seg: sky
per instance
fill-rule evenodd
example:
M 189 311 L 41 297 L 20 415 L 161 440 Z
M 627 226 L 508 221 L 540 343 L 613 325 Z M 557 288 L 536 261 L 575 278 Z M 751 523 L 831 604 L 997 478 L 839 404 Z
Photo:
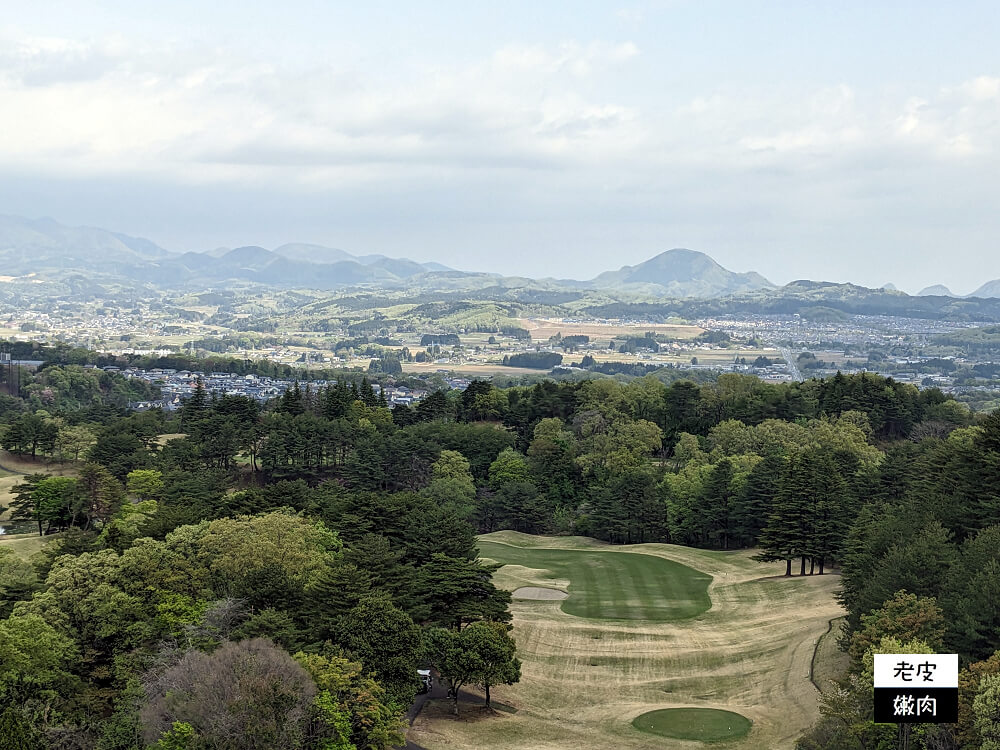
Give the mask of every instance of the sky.
M 587 278 L 679 246 L 706 252 L 731 271 L 758 271 L 777 284 L 803 278 L 895 286 L 911 292 L 938 282 L 963 295 L 1000 274 L 1000 2 L 974 1 L 670 0 L 640 2 L 347 2 L 285 0 L 281 3 L 75 0 L 28 3 L 0 0 L 0 213 L 126 231 L 178 251 L 304 242 L 514 275 Z

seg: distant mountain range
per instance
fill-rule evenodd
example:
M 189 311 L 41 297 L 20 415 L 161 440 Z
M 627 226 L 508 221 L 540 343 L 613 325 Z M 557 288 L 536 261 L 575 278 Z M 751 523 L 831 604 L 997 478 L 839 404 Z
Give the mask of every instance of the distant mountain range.
M 737 273 L 724 268 L 704 253 L 686 249 L 669 249 L 642 263 L 604 272 L 592 280 L 507 278 L 498 274 L 456 271 L 438 263 L 424 263 L 378 255 L 357 256 L 340 249 L 305 243 L 288 243 L 271 250 L 257 246 L 219 248 L 206 252 L 174 253 L 149 240 L 91 227 L 69 227 L 49 218 L 36 220 L 0 215 L 0 277 L 62 278 L 69 274 L 104 281 L 148 284 L 172 288 L 210 287 L 236 283 L 249 283 L 282 288 L 336 289 L 357 286 L 408 288 L 473 289 L 529 287 L 552 291 L 567 290 L 619 292 L 633 297 L 679 299 L 710 299 L 755 293 L 800 293 L 802 284 L 817 284 L 824 289 L 834 287 L 823 282 L 796 282 L 779 288 L 756 272 Z M 1000 297 L 1000 279 L 986 283 L 969 297 Z M 923 290 L 918 296 L 957 297 L 939 284 Z M 907 296 L 888 283 L 877 293 L 888 296 Z
M 70 271 L 97 273 L 131 281 L 164 285 L 217 284 L 237 280 L 269 285 L 327 288 L 373 283 L 398 284 L 418 275 L 430 273 L 452 273 L 451 269 L 436 263 L 422 264 L 405 259 L 394 259 L 381 255 L 355 256 L 338 249 L 306 244 L 286 244 L 272 251 L 261 247 L 220 248 L 209 252 L 173 253 L 148 240 L 92 227 L 68 227 L 48 218 L 34 220 L 0 215 L 0 266 L 7 277 Z
M 940 296 L 956 298 L 1000 298 L 1000 279 L 987 282 L 971 293 L 967 295 L 958 295 L 952 292 L 947 286 L 939 284 L 930 286 L 921 290 L 916 296 Z

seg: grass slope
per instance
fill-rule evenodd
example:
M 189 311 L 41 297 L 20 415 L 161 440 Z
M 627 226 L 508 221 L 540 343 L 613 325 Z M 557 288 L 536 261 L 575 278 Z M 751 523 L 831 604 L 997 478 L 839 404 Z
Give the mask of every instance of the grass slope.
M 442 718 L 433 711 L 417 718 L 408 738 L 429 750 L 488 748 L 492 750 L 610 748 L 625 750 L 693 750 L 705 746 L 693 741 L 653 736 L 632 726 L 633 719 L 650 711 L 669 708 L 708 708 L 736 712 L 754 722 L 747 737 L 721 743 L 732 750 L 791 750 L 799 733 L 818 718 L 818 692 L 809 680 L 814 647 L 832 619 L 844 613 L 833 597 L 840 577 L 831 575 L 783 579 L 783 564 L 762 564 L 751 560 L 751 551 L 715 552 L 661 544 L 614 546 L 579 537 L 537 537 L 508 531 L 482 536 L 481 542 L 514 546 L 525 554 L 520 563 L 506 565 L 493 576 L 498 586 L 511 590 L 527 585 L 558 588 L 572 592 L 566 601 L 514 601 L 511 608 L 522 671 L 520 684 L 492 689 L 493 697 L 518 711 L 484 717 L 466 707 L 460 720 Z M 530 567 L 538 563 L 527 555 L 534 549 L 551 556 L 551 550 L 570 550 L 626 558 L 640 554 L 678 563 L 713 579 L 708 586 L 711 608 L 695 616 L 673 621 L 591 619 L 566 613 L 560 606 L 583 594 L 584 583 L 573 568 L 556 570 Z
M 36 534 L 20 534 L 16 535 L 7 534 L 0 536 L 0 547 L 10 549 L 18 556 L 22 559 L 27 561 L 36 553 L 40 551 L 54 540 L 59 538 L 58 534 L 44 536 L 40 536 Z
M 509 565 L 548 571 L 558 578 L 569 580 L 568 597 L 561 604 L 562 612 L 580 617 L 594 619 L 655 621 L 671 621 L 695 616 L 709 609 L 711 604 L 707 591 L 712 578 L 684 565 L 661 557 L 639 554 L 610 554 L 600 551 L 537 548 L 531 549 L 489 541 L 479 541 L 481 557 Z

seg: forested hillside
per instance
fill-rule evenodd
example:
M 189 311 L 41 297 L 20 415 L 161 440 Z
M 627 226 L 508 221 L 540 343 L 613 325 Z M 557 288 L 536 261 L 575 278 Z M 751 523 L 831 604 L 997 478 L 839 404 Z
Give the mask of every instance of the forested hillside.
M 232 736 L 255 737 L 239 747 L 380 748 L 399 742 L 400 715 L 417 691 L 416 668 L 431 664 L 457 681 L 487 686 L 518 679 L 507 630 L 509 595 L 493 587 L 490 567 L 477 562 L 475 533 L 501 530 L 593 536 L 614 543 L 661 541 L 722 550 L 752 547 L 762 560 L 783 560 L 789 576 L 842 572 L 852 674 L 824 707 L 824 721 L 801 742 L 804 748 L 875 748 L 897 730 L 871 723 L 870 653 L 888 647 L 959 652 L 966 682 L 963 723 L 916 739 L 928 748 L 989 747 L 987 675 L 1000 673 L 1000 434 L 1000 414 L 981 420 L 946 396 L 869 374 L 777 385 L 730 373 L 711 383 L 597 379 L 501 389 L 477 380 L 464 391 L 437 391 L 414 407 L 389 408 L 367 380 L 343 380 L 328 388 L 295 387 L 265 408 L 246 398 L 196 392 L 177 415 L 95 407 L 52 367 L 44 371 L 54 411 L 44 411 L 35 391 L 0 402 L 0 445 L 26 456 L 70 459 L 72 471 L 49 477 L 43 463 L 16 486 L 10 504 L 13 523 L 54 540 L 29 561 L 0 546 L 0 733 L 21 738 L 20 748 L 226 748 Z M 23 437 L 31 423 L 55 424 L 55 439 L 33 442 Z M 84 432 L 75 455 L 68 454 L 58 436 L 71 429 Z M 226 695 L 251 695 L 236 710 Z

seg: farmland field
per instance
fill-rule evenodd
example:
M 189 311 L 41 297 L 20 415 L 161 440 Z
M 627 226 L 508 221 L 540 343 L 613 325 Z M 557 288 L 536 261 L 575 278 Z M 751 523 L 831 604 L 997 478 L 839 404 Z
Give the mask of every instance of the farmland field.
M 559 332 L 562 336 L 579 335 L 588 335 L 593 340 L 605 340 L 619 336 L 643 336 L 648 330 L 678 339 L 693 339 L 705 330 L 697 326 L 659 323 L 627 324 L 621 323 L 617 324 L 593 322 L 563 322 L 558 319 L 534 318 L 532 319 L 519 319 L 518 323 L 530 332 L 533 340 L 546 340 Z
M 424 374 L 433 373 L 441 370 L 451 373 L 483 377 L 501 374 L 513 376 L 520 375 L 537 375 L 548 371 L 529 368 L 505 366 L 498 362 L 494 363 L 452 363 L 442 364 L 430 362 L 424 363 L 406 362 L 401 365 L 406 374 Z
M 816 642 L 842 610 L 832 596 L 840 581 L 836 575 L 783 578 L 784 565 L 753 562 L 750 551 L 716 552 L 662 544 L 612 546 L 580 537 L 538 537 L 507 531 L 480 537 L 481 556 L 507 564 L 494 574 L 496 584 L 512 591 L 530 586 L 566 591 L 567 599 L 515 599 L 511 607 L 522 670 L 521 683 L 493 689 L 494 698 L 516 710 L 487 716 L 470 707 L 457 722 L 434 710 L 417 718 L 408 738 L 430 750 L 449 748 L 543 749 L 616 748 L 641 750 L 706 747 L 699 742 L 655 735 L 633 726 L 634 719 L 650 712 L 674 708 L 700 708 L 737 713 L 751 722 L 748 735 L 723 742 L 721 747 L 744 750 L 793 748 L 796 736 L 818 717 L 818 692 L 809 679 Z M 676 712 L 664 715 L 674 727 L 698 713 Z M 710 608 L 702 598 L 706 585 Z

